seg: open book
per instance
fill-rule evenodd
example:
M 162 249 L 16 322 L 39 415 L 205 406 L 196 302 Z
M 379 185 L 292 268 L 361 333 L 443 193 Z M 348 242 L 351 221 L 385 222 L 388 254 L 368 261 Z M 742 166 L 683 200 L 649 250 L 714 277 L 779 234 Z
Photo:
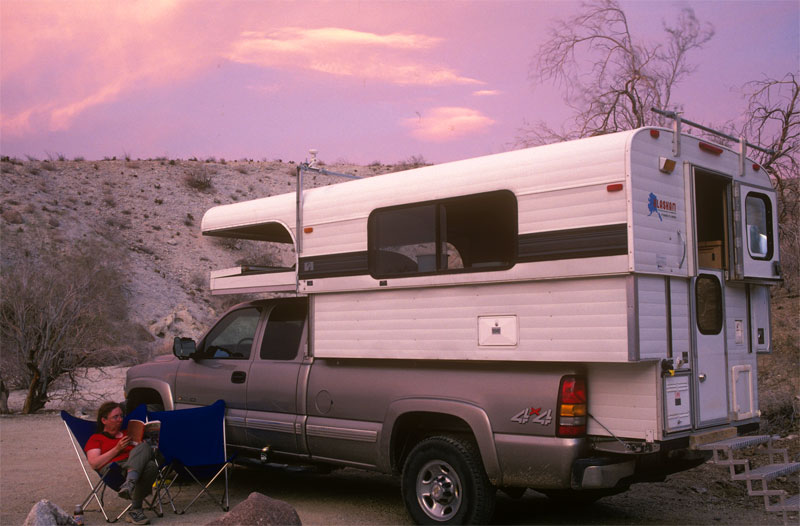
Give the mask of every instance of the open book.
M 131 438 L 132 444 L 136 445 L 144 440 L 148 441 L 152 446 L 157 446 L 160 432 L 161 422 L 156 420 L 145 422 L 133 419 L 128 422 L 127 430 L 129 438 Z

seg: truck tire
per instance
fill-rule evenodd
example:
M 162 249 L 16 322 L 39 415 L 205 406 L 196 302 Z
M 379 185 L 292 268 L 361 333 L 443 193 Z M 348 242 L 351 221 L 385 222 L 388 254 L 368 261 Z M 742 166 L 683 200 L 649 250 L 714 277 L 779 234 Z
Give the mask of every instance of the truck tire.
M 411 516 L 417 524 L 487 524 L 494 511 L 496 489 L 491 484 L 484 470 L 479 452 L 473 443 L 451 436 L 435 436 L 426 439 L 417 444 L 408 455 L 403 468 L 401 485 L 404 502 Z

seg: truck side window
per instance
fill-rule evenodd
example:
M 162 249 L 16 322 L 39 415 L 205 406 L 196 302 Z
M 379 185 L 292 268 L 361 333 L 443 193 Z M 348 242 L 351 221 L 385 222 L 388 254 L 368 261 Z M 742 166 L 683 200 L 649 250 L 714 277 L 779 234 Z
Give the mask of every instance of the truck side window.
M 303 332 L 307 311 L 306 302 L 290 302 L 278 303 L 270 313 L 260 351 L 260 358 L 271 360 L 293 360 L 297 355 Z
M 513 266 L 516 255 L 517 237 L 517 202 L 513 192 L 504 190 L 428 202 L 377 209 L 370 215 L 368 229 L 369 263 L 370 272 L 375 278 L 443 273 L 508 269 Z
M 749 193 L 746 198 L 745 203 L 746 233 L 746 242 L 750 256 L 755 259 L 771 259 L 773 243 L 772 236 L 771 219 L 772 215 L 770 201 L 766 195 L 757 193 Z
M 218 322 L 205 339 L 203 347 L 199 352 L 203 358 L 224 359 L 249 359 L 251 350 L 260 316 L 260 311 L 256 308 L 252 307 L 233 311 Z

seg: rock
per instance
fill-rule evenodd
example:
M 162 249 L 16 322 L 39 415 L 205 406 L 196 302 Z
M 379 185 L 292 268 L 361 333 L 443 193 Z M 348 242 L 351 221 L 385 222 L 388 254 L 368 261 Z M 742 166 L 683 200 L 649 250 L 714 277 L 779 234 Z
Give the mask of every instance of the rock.
M 286 502 L 271 498 L 257 492 L 253 492 L 245 500 L 234 507 L 223 516 L 208 523 L 207 526 L 251 526 L 302 525 L 300 519 L 295 509 Z
M 202 334 L 204 329 L 201 325 L 191 314 L 185 306 L 179 305 L 177 309 L 160 320 L 153 323 L 148 327 L 149 332 L 158 338 L 163 338 L 170 336 L 169 341 L 175 336 L 181 336 L 196 337 Z
M 44 499 L 36 503 L 32 508 L 23 523 L 23 526 L 61 526 L 76 525 L 71 516 L 59 507 L 48 500 Z
M 20 212 L 12 209 L 3 212 L 2 216 L 4 220 L 11 224 L 23 224 L 24 222 L 23 218 Z

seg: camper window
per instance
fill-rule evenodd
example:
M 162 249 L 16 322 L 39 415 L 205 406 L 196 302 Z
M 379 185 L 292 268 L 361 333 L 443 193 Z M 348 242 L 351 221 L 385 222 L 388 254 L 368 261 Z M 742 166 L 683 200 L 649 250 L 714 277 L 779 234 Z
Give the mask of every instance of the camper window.
M 771 209 L 770 202 L 767 196 L 759 193 L 749 193 L 746 198 L 745 203 L 745 208 L 747 245 L 750 256 L 755 259 L 771 259 L 772 254 L 771 217 Z
M 369 217 L 369 266 L 371 274 L 376 278 L 456 272 L 463 272 L 507 269 L 512 266 L 516 255 L 517 223 L 517 205 L 515 195 L 509 191 L 492 192 L 375 210 Z
M 699 330 L 702 334 L 711 335 L 719 334 L 722 328 L 722 292 L 720 282 L 714 275 L 706 274 L 702 274 L 698 276 L 695 284 L 695 288 L 697 324 Z

